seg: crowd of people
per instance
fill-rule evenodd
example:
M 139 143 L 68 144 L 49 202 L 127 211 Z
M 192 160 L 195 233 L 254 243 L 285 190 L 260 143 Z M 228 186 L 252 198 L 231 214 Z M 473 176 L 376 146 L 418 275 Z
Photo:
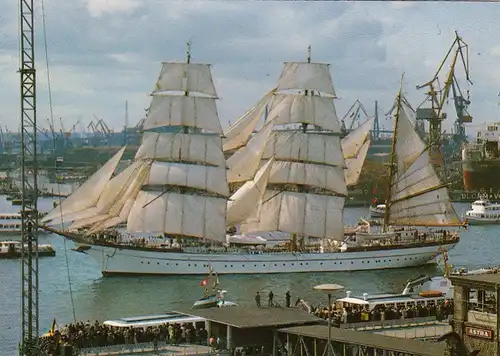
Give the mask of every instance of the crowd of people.
M 40 343 L 43 355 L 60 355 L 65 344 L 69 344 L 77 349 L 95 347 L 100 347 L 114 345 L 127 345 L 150 342 L 157 343 L 167 343 L 173 345 L 178 345 L 184 343 L 206 345 L 208 333 L 204 327 L 195 328 L 192 324 L 170 324 L 168 323 L 157 326 L 151 326 L 146 328 L 116 327 L 105 325 L 97 321 L 93 322 L 80 322 L 68 325 L 60 330 L 56 330 L 48 334 L 41 337 Z
M 331 308 L 332 321 L 334 325 L 374 321 L 379 321 L 405 319 L 423 317 L 436 317 L 437 320 L 446 320 L 448 316 L 453 314 L 453 301 L 449 300 L 440 301 L 436 304 L 415 304 L 398 307 L 394 305 L 387 306 L 383 305 L 379 305 L 371 310 L 360 305 L 353 305 L 350 307 L 339 307 L 334 304 Z M 315 315 L 324 319 L 328 319 L 328 307 L 316 308 L 312 307 Z

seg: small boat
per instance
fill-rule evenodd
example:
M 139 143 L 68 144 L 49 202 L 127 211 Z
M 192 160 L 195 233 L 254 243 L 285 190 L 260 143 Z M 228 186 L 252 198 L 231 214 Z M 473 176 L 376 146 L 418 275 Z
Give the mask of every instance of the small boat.
M 192 307 L 194 309 L 208 308 L 219 307 L 234 307 L 239 305 L 231 301 L 224 300 L 224 295 L 228 292 L 225 290 L 218 290 L 218 294 L 213 294 L 203 298 L 195 302 Z
M 492 274 L 496 274 L 500 272 L 500 268 L 498 267 L 489 267 L 485 268 L 481 268 L 472 270 L 470 270 L 466 268 L 459 268 L 455 269 L 450 272 L 450 275 L 461 275 L 459 276 L 468 275 L 475 275 Z
M 386 207 L 386 205 L 384 204 L 379 204 L 375 206 L 370 206 L 370 217 L 375 218 L 383 218 L 385 213 Z
M 23 199 L 21 198 L 13 198 L 11 202 L 12 202 L 12 205 L 22 205 L 23 201 Z M 29 199 L 28 200 L 27 198 L 26 203 L 29 204 L 33 203 L 33 200 Z
M 17 241 L 0 241 L 0 259 L 13 259 L 22 257 L 22 246 L 21 242 Z M 55 256 L 55 251 L 50 244 L 38 244 L 38 257 L 51 257 Z
M 208 276 L 203 279 L 200 284 L 201 287 L 205 287 L 205 293 L 204 297 L 195 302 L 192 307 L 194 309 L 206 308 L 221 307 L 238 306 L 236 303 L 229 301 L 224 300 L 224 296 L 228 290 L 216 289 L 219 284 L 219 279 L 217 274 L 209 266 L 209 272 Z M 210 283 L 212 283 L 212 292 L 210 295 L 207 286 Z M 217 293 L 214 292 L 217 291 Z
M 500 224 L 500 203 L 493 203 L 486 199 L 481 199 L 473 202 L 471 206 L 471 210 L 469 210 L 464 214 L 463 218 L 467 220 L 469 224 Z

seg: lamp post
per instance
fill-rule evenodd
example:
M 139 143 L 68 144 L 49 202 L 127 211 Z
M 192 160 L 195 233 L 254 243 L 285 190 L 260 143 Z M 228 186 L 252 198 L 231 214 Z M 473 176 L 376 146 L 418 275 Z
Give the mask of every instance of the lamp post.
M 341 285 L 335 284 L 320 284 L 322 285 L 317 285 L 313 287 L 313 289 L 319 291 L 326 292 L 328 296 L 328 346 L 327 344 L 328 355 L 330 354 L 331 344 L 331 296 L 332 292 L 336 292 L 345 288 Z

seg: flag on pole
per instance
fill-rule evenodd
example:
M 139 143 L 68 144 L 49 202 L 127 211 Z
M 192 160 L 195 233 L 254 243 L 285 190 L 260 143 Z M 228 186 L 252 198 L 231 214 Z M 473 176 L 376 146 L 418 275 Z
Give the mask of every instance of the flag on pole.
M 54 318 L 50 329 L 49 331 L 49 335 L 52 336 L 53 336 L 55 332 L 57 329 L 56 319 Z
M 208 279 L 207 277 L 205 278 L 200 282 L 200 286 L 203 287 L 205 287 L 208 283 Z

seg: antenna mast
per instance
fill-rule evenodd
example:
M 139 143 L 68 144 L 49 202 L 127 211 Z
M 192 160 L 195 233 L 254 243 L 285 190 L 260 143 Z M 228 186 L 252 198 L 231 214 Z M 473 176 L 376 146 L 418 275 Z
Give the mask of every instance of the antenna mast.
M 20 12 L 20 59 L 21 117 L 21 164 L 22 186 L 22 230 L 21 237 L 22 245 L 21 282 L 21 337 L 19 351 L 20 355 L 39 355 L 38 342 L 39 331 L 38 258 L 38 238 L 37 234 L 38 224 L 37 199 L 38 195 L 37 182 L 37 168 L 38 170 L 36 139 L 37 130 L 36 113 L 36 80 L 34 38 L 34 0 L 19 0 Z

